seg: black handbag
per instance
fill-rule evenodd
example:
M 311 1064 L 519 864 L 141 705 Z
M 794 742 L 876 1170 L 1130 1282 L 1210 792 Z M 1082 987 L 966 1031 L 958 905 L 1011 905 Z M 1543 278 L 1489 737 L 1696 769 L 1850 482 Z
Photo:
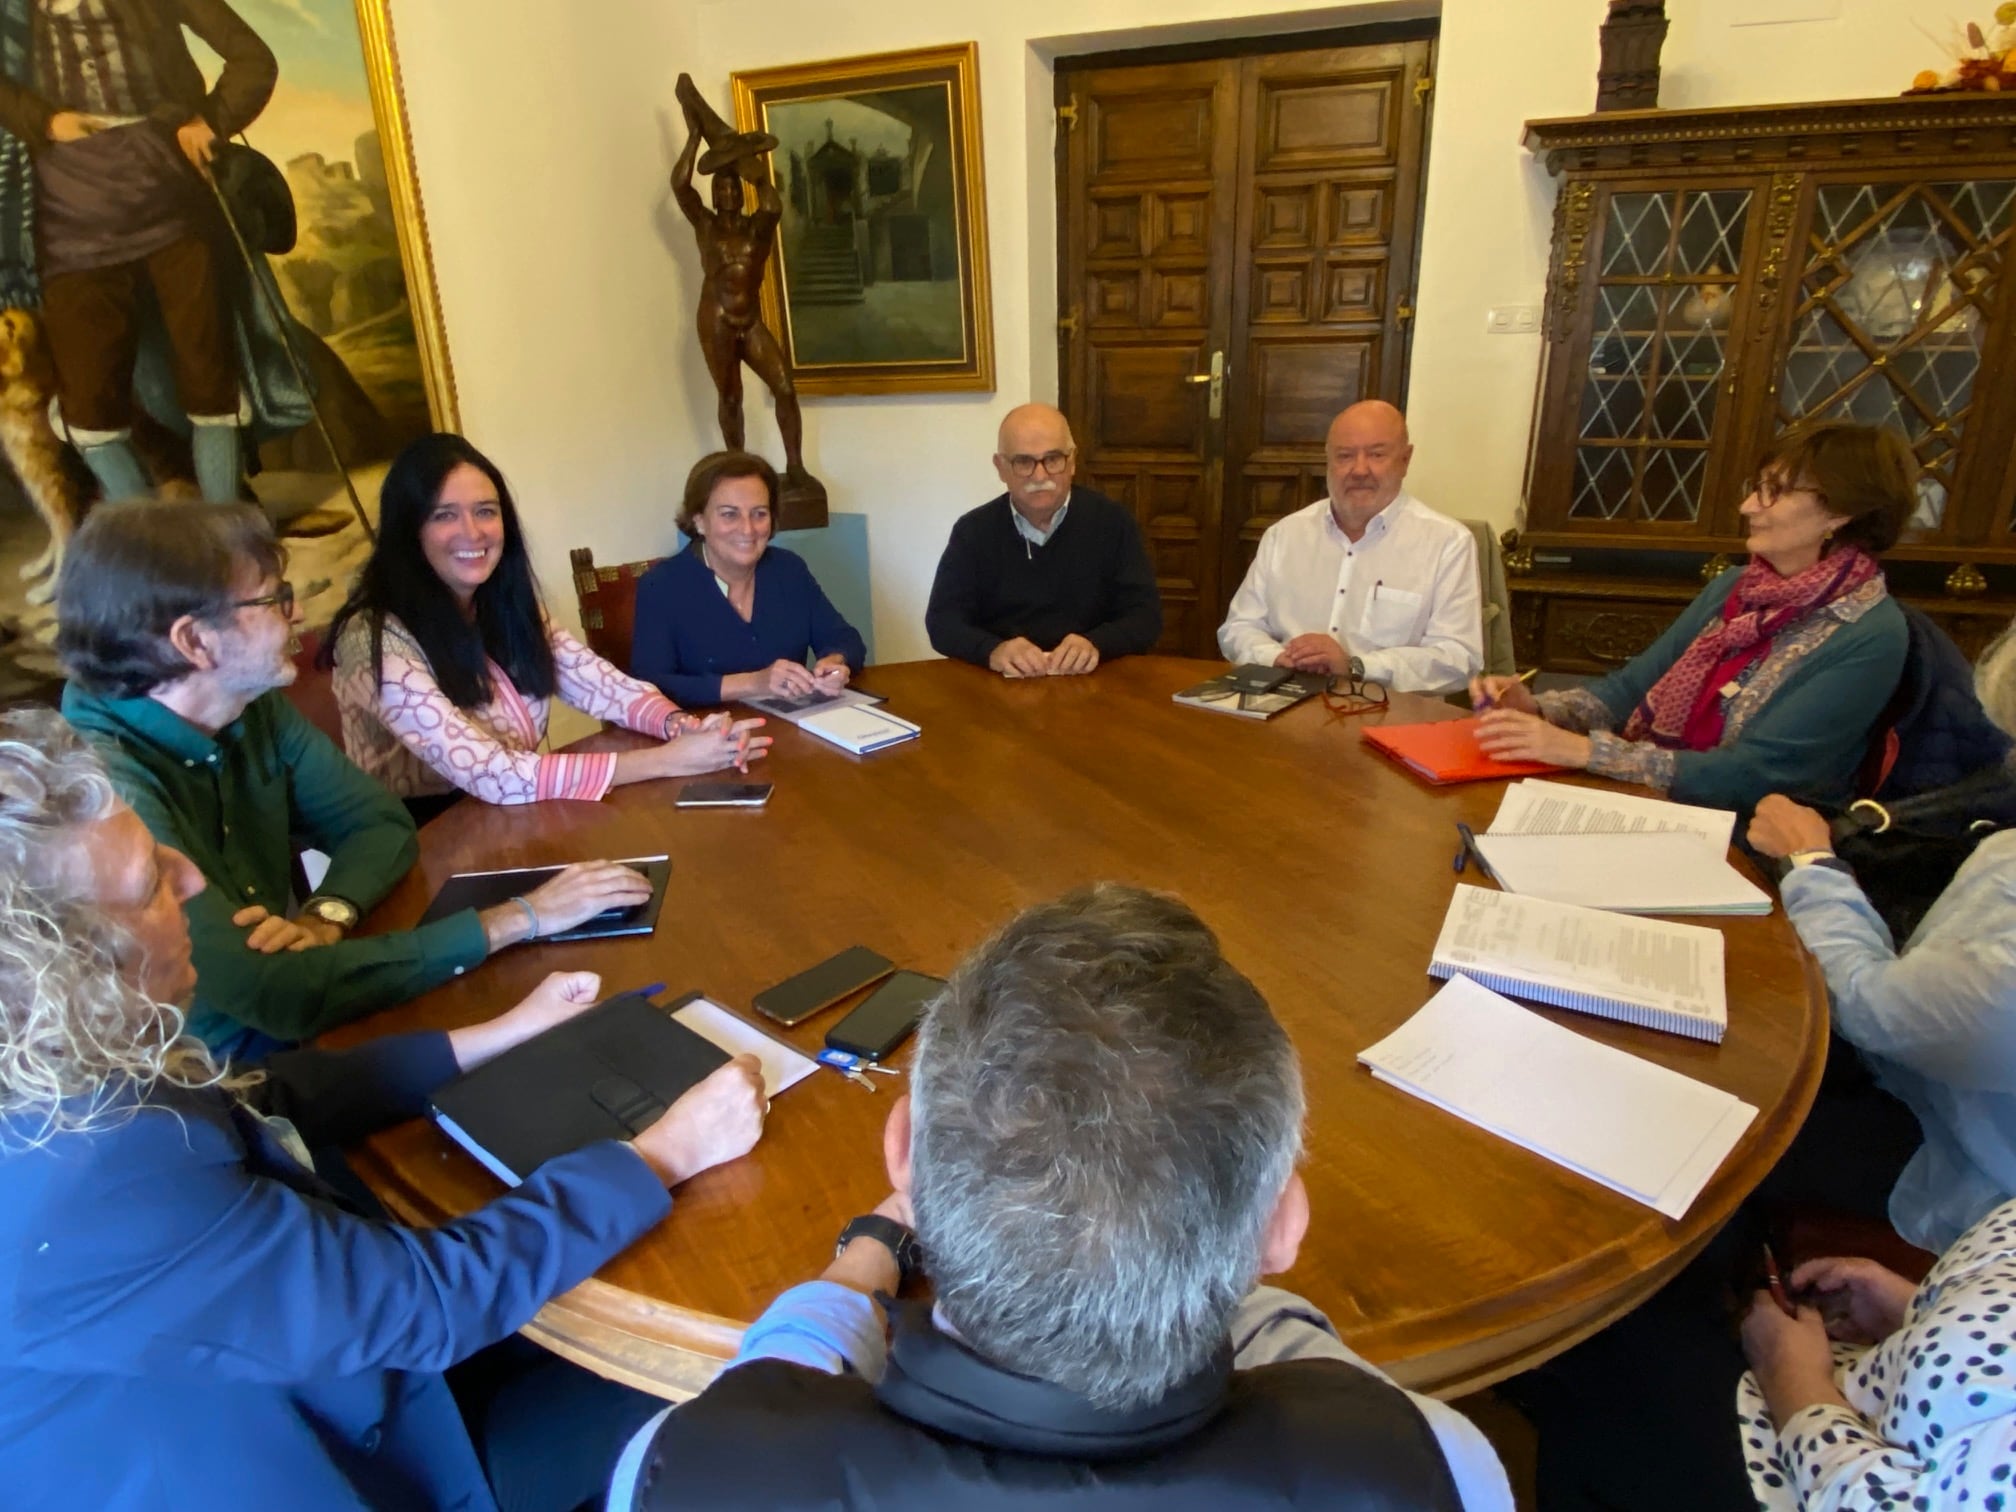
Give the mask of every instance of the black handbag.
M 1864 892 L 1889 927 L 1899 950 L 1972 852 L 1988 835 L 2016 826 L 2016 778 L 2004 767 L 1995 765 L 1955 783 L 1885 804 L 1872 799 L 1860 799 L 1830 821 L 1834 852 L 1851 865 Z

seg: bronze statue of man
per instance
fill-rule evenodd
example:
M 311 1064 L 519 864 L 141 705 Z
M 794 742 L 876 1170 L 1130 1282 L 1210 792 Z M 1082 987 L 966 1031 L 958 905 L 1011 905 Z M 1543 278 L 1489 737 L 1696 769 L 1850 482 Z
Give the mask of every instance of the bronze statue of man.
M 674 196 L 695 230 L 704 272 L 697 314 L 699 340 L 718 395 L 718 420 L 726 447 L 742 450 L 745 436 L 741 366 L 746 362 L 772 391 L 787 464 L 780 486 L 779 523 L 793 527 L 825 524 L 826 490 L 803 466 L 802 421 L 797 394 L 777 338 L 762 321 L 759 294 L 784 207 L 763 162 L 778 143 L 769 133 L 737 133 L 700 97 L 689 76 L 682 73 L 675 88 L 690 135 L 671 175 Z M 711 211 L 692 185 L 697 170 L 712 177 Z M 755 190 L 756 210 L 747 214 L 745 183 Z

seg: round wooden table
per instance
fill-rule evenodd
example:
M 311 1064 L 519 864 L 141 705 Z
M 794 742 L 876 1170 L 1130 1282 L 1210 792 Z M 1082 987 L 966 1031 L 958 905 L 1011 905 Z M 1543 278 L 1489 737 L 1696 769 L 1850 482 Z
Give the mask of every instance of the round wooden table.
M 1723 919 L 1731 1026 L 1721 1046 L 1563 1013 L 1574 1029 L 1735 1093 L 1762 1113 L 1684 1221 L 1677 1223 L 1373 1079 L 1354 1057 L 1420 1007 L 1438 985 L 1424 974 L 1454 884 L 1455 820 L 1488 824 L 1503 784 L 1431 789 L 1360 743 L 1365 717 L 1337 718 L 1317 700 L 1263 723 L 1177 706 L 1169 695 L 1213 672 L 1206 662 L 1134 657 L 1085 677 L 1011 682 L 955 661 L 875 667 L 862 679 L 925 732 L 916 742 L 858 759 L 773 720 L 775 796 L 765 810 L 674 810 L 672 781 L 617 789 L 603 802 L 499 809 L 465 801 L 423 830 L 420 865 L 371 918 L 374 929 L 407 926 L 453 871 L 670 852 L 673 883 L 653 937 L 514 949 L 422 999 L 329 1036 L 339 1044 L 398 1030 L 466 1024 L 502 1010 L 554 968 L 596 969 L 609 992 L 663 981 L 673 994 L 697 989 L 746 1014 L 752 994 L 849 945 L 866 944 L 904 966 L 941 976 L 1017 909 L 1091 880 L 1115 879 L 1175 892 L 1199 911 L 1293 1036 L 1307 1080 L 1310 1233 L 1287 1284 L 1325 1309 L 1349 1344 L 1412 1387 L 1455 1396 L 1531 1366 L 1593 1332 L 1649 1295 L 1709 1239 L 1782 1152 L 1806 1113 L 1821 1073 L 1827 1030 L 1825 986 L 1783 916 Z M 886 1194 L 878 1134 L 894 1097 L 821 1071 L 781 1096 L 754 1153 L 682 1187 L 672 1217 L 582 1286 L 549 1304 L 528 1331 L 544 1345 L 606 1374 L 677 1398 L 700 1388 L 735 1350 L 740 1332 L 780 1290 L 820 1273 L 842 1223 Z M 398 1216 L 426 1224 L 467 1211 L 499 1193 L 499 1184 L 427 1122 L 380 1134 L 356 1155 L 360 1172 Z M 1400 695 L 1384 721 L 1455 716 L 1442 702 Z M 815 1052 L 837 1009 L 782 1035 Z M 638 737 L 608 731 L 583 744 L 615 748 Z

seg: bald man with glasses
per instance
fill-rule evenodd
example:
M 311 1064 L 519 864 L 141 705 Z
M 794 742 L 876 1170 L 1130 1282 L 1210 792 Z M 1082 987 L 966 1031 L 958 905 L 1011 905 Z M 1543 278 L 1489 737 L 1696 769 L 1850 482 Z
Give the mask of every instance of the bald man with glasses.
M 1009 678 L 1090 673 L 1105 659 L 1150 651 L 1161 634 L 1162 612 L 1154 572 L 1132 513 L 1089 487 L 1074 486 L 1075 447 L 1066 418 L 1051 406 L 1031 403 L 1015 408 L 1002 422 L 993 463 L 1007 491 L 957 520 L 938 567 L 925 619 L 931 644 L 939 653 L 981 665 Z

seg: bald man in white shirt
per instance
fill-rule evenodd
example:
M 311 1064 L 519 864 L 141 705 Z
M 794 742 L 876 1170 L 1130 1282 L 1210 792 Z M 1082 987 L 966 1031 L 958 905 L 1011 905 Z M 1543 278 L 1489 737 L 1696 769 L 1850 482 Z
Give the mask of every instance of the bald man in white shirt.
M 1230 660 L 1343 676 L 1359 661 L 1364 678 L 1402 692 L 1459 692 L 1484 665 L 1480 585 L 1474 537 L 1468 527 L 1429 508 L 1406 492 L 1403 484 L 1413 452 L 1403 413 L 1383 400 L 1353 403 L 1333 420 L 1326 442 L 1329 495 L 1269 527 L 1217 637 Z

